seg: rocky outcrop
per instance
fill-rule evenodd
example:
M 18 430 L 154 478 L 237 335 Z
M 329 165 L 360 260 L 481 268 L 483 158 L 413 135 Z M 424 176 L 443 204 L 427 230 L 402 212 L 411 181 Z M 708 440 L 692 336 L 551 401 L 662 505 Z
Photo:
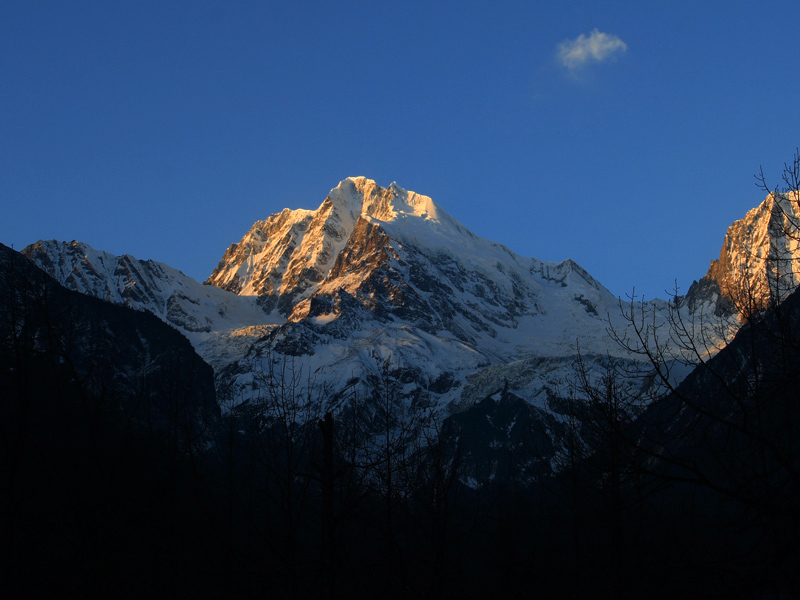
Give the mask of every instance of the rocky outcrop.
M 708 272 L 701 282 L 699 288 L 689 292 L 694 298 L 701 294 L 707 296 L 718 291 L 721 301 L 717 312 L 733 311 L 743 318 L 753 312 L 779 303 L 795 290 L 800 281 L 800 198 L 797 192 L 788 194 L 771 194 L 757 207 L 748 212 L 744 218 L 733 223 L 726 233 L 719 259 L 712 261 Z

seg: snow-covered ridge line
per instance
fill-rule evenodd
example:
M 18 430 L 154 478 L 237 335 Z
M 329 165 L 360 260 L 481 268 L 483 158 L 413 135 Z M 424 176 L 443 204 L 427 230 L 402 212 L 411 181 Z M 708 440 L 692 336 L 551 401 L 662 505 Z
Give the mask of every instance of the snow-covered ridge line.
M 65 242 L 51 240 L 37 242 L 25 248 L 22 253 L 62 284 L 71 289 L 107 301 L 150 312 L 182 332 L 193 344 L 203 358 L 209 360 L 209 356 L 205 351 L 206 343 L 220 337 L 226 337 L 239 329 L 254 326 L 275 325 L 281 321 L 279 317 L 267 314 L 258 303 L 256 298 L 240 296 L 218 288 L 204 285 L 174 268 L 152 260 L 142 261 L 129 255 L 117 256 L 77 241 Z

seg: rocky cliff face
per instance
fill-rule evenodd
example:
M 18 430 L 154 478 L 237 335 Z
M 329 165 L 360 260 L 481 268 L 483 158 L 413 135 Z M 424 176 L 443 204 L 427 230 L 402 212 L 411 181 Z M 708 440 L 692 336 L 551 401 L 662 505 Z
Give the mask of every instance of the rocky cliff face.
M 327 275 L 352 234 L 361 216 L 388 215 L 394 195 L 391 190 L 380 188 L 373 182 L 364 178 L 351 178 L 344 181 L 332 191 L 316 211 L 284 209 L 281 213 L 255 223 L 241 241 L 228 249 L 217 267 L 206 282 L 240 294 L 264 296 L 282 296 L 300 299 L 307 297 Z M 291 307 L 292 302 L 286 302 L 280 307 L 285 311 Z
M 744 218 L 733 223 L 726 233 L 719 259 L 712 261 L 708 272 L 693 293 L 696 296 L 719 294 L 720 299 L 718 311 L 728 312 L 744 317 L 753 312 L 780 302 L 795 290 L 800 280 L 800 200 L 800 196 L 795 192 L 788 194 L 771 194 L 757 207 L 749 211 Z

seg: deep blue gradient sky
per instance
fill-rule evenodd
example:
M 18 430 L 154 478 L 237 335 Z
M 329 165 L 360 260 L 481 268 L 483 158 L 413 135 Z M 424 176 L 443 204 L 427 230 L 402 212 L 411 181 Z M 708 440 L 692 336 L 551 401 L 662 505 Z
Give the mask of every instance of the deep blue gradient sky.
M 684 291 L 718 255 L 726 227 L 764 199 L 752 176 L 762 166 L 774 182 L 800 142 L 800 81 L 795 72 L 800 56 L 800 2 L 613 1 L 609 2 L 112 2 L 4 0 L 0 6 L 0 242 L 20 248 L 39 239 L 76 239 L 110 252 L 163 261 L 202 281 L 208 276 L 229 244 L 238 241 L 252 223 L 284 208 L 316 208 L 340 179 L 357 174 L 426 194 L 478 235 L 503 243 L 521 255 L 552 261 L 573 258 L 616 295 L 638 292 L 663 297 L 676 278 Z M 611 46 L 597 59 L 568 68 L 559 58 L 559 46 L 596 31 Z

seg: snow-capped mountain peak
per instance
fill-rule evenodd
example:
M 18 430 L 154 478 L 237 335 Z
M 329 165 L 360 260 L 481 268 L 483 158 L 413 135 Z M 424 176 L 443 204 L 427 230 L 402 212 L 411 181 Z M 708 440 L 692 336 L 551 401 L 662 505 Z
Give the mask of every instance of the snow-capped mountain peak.
M 575 263 L 549 263 L 517 255 L 503 245 L 475 236 L 429 197 L 403 188 L 394 182 L 385 188 L 365 177 L 350 177 L 339 182 L 315 211 L 286 211 L 255 224 L 239 243 L 231 246 L 207 282 L 240 294 L 261 296 L 266 304 L 295 322 L 310 316 L 321 317 L 319 301 L 313 309 L 312 298 L 347 293 L 377 314 L 395 314 L 399 306 L 418 304 L 409 300 L 427 298 L 418 307 L 432 330 L 441 329 L 451 315 L 466 312 L 474 315 L 471 325 L 454 327 L 452 334 L 471 343 L 477 331 L 494 331 L 493 322 L 515 326 L 517 316 L 538 314 L 545 310 L 544 289 L 555 283 L 560 288 L 575 285 L 575 295 L 610 307 L 616 299 Z M 446 309 L 432 305 L 455 304 Z M 478 325 L 487 314 L 495 315 Z
M 401 243 L 404 238 L 415 243 L 463 236 L 466 230 L 428 197 L 405 190 L 395 183 L 385 189 L 366 177 L 349 177 L 334 187 L 316 210 L 286 210 L 255 223 L 240 242 L 231 246 L 206 282 L 243 295 L 269 296 L 276 299 L 276 308 L 287 315 L 294 304 L 312 295 L 336 266 L 336 260 L 355 231 L 361 232 L 368 224 L 376 226 Z M 365 223 L 357 226 L 360 219 Z M 444 245 L 453 245 L 451 240 Z
M 336 207 L 349 210 L 354 217 L 358 216 L 375 219 L 384 222 L 391 222 L 414 217 L 439 223 L 441 213 L 446 223 L 456 222 L 448 215 L 429 197 L 404 189 L 394 182 L 384 189 L 373 180 L 361 176 L 346 178 L 330 191 L 328 197 Z
M 258 295 L 262 305 L 284 316 L 286 323 L 258 344 L 257 355 L 268 346 L 304 362 L 324 381 L 340 372 L 360 373 L 371 360 L 362 353 L 377 353 L 416 373 L 420 381 L 448 380 L 448 398 L 456 398 L 462 377 L 482 366 L 513 361 L 533 355 L 570 356 L 579 337 L 582 348 L 604 354 L 608 349 L 606 330 L 608 313 L 618 314 L 618 300 L 571 259 L 557 263 L 522 257 L 504 246 L 473 234 L 429 197 L 403 188 L 395 182 L 384 188 L 367 177 L 349 177 L 333 188 L 315 211 L 284 211 L 254 224 L 241 241 L 231 246 L 207 282 L 244 295 Z

